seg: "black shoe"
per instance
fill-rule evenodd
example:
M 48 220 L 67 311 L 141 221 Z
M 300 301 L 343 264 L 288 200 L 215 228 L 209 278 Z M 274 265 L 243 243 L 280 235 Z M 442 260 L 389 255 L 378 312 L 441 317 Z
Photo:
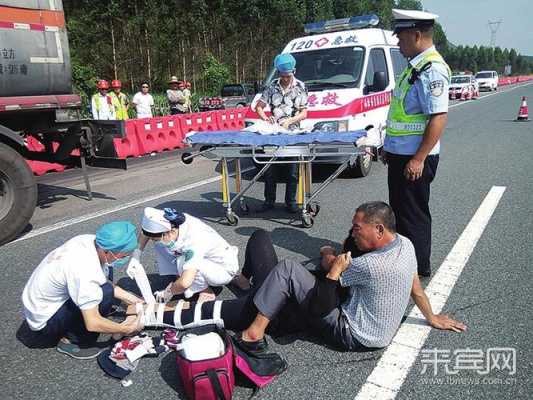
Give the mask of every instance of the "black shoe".
M 257 211 L 260 213 L 266 212 L 271 210 L 274 209 L 274 205 L 275 204 L 266 202 L 262 204 L 262 205 Z
M 257 341 L 252 342 L 244 341 L 242 338 L 242 331 L 233 336 L 233 340 L 236 345 L 242 350 L 247 353 L 254 354 L 260 354 L 265 353 L 268 349 L 268 343 L 265 337 Z
M 107 348 L 97 343 L 92 345 L 82 346 L 62 340 L 60 340 L 57 345 L 56 350 L 60 353 L 64 354 L 76 359 L 83 360 L 87 360 L 95 358 Z
M 300 210 L 299 206 L 295 203 L 291 203 L 293 204 L 286 205 L 286 208 L 288 212 L 294 214 L 299 212 Z

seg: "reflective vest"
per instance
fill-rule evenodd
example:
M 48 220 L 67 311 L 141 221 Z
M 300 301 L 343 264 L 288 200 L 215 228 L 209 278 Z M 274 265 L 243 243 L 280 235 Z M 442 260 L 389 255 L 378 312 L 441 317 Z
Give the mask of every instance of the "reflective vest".
M 434 63 L 440 63 L 445 65 L 448 71 L 448 77 L 452 76 L 448 66 L 440 54 L 436 51 L 430 51 L 414 67 L 410 64 L 404 70 L 398 79 L 396 86 L 394 90 L 387 118 L 387 124 L 386 135 L 391 136 L 424 135 L 429 116 L 422 113 L 418 114 L 406 114 L 404 107 L 404 101 L 407 94 L 414 82 L 410 84 L 409 79 L 413 73 L 418 74 L 424 69 L 429 62 Z
M 93 118 L 97 119 L 101 119 L 100 117 L 101 103 L 100 103 L 104 98 L 108 105 L 110 112 L 112 112 L 114 107 L 113 106 L 113 99 L 108 93 L 104 96 L 103 96 L 99 93 L 95 93 L 92 97 L 92 101 L 95 105 L 96 111 L 98 115 L 96 116 L 93 115 Z
M 116 120 L 125 120 L 129 119 L 127 108 L 128 103 L 129 104 L 127 95 L 121 92 L 118 95 L 113 91 L 110 95 L 113 101 L 113 105 L 115 109 Z

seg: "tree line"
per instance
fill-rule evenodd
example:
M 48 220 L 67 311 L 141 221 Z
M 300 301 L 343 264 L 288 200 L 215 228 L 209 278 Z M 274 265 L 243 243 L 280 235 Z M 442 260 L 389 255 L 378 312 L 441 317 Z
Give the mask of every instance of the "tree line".
M 274 57 L 290 39 L 303 35 L 303 25 L 307 22 L 373 13 L 379 15 L 382 28 L 392 28 L 392 8 L 423 9 L 419 0 L 176 0 L 110 0 L 106 1 L 82 0 L 63 0 L 71 52 L 74 84 L 77 90 L 85 95 L 94 92 L 96 79 L 120 79 L 128 92 L 136 91 L 140 82 L 147 79 L 156 92 L 166 88 L 169 77 L 174 75 L 192 82 L 194 92 L 214 95 L 225 82 L 248 82 L 263 79 L 270 68 Z M 501 73 L 507 63 L 511 63 L 513 73 L 529 74 L 533 69 L 533 62 L 511 50 L 485 47 L 454 46 L 449 43 L 441 26 L 436 24 L 435 43 L 454 70 L 467 70 L 494 69 Z

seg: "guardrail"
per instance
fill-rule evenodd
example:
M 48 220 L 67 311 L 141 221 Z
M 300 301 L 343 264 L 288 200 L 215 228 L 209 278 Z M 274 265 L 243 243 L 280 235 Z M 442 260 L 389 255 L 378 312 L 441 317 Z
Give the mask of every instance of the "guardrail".
M 533 75 L 529 75 L 531 76 L 523 76 L 505 77 L 499 78 L 498 83 L 499 86 L 503 86 L 513 84 L 524 82 L 531 81 L 533 80 Z
M 238 130 L 244 127 L 244 118 L 247 108 L 237 108 L 205 112 L 139 119 L 126 120 L 126 137 L 121 139 L 115 139 L 114 142 L 118 157 L 123 159 L 171 150 L 184 147 L 183 139 L 188 132 L 195 131 Z M 41 161 L 26 160 L 34 173 L 39 176 L 49 172 L 61 172 L 66 169 L 63 165 Z M 33 151 L 44 151 L 44 146 L 31 136 L 27 138 L 27 148 Z

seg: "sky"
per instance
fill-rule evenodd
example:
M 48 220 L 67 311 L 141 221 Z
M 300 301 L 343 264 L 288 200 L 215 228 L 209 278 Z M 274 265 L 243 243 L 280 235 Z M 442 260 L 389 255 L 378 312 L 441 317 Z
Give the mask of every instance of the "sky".
M 515 48 L 520 54 L 533 56 L 533 0 L 421 0 L 425 10 L 439 15 L 439 21 L 443 28 L 449 41 L 456 45 L 481 45 L 488 46 L 490 42 L 490 31 L 488 25 L 488 20 L 495 21 L 501 18 L 502 22 L 496 35 L 496 45 L 505 48 Z

